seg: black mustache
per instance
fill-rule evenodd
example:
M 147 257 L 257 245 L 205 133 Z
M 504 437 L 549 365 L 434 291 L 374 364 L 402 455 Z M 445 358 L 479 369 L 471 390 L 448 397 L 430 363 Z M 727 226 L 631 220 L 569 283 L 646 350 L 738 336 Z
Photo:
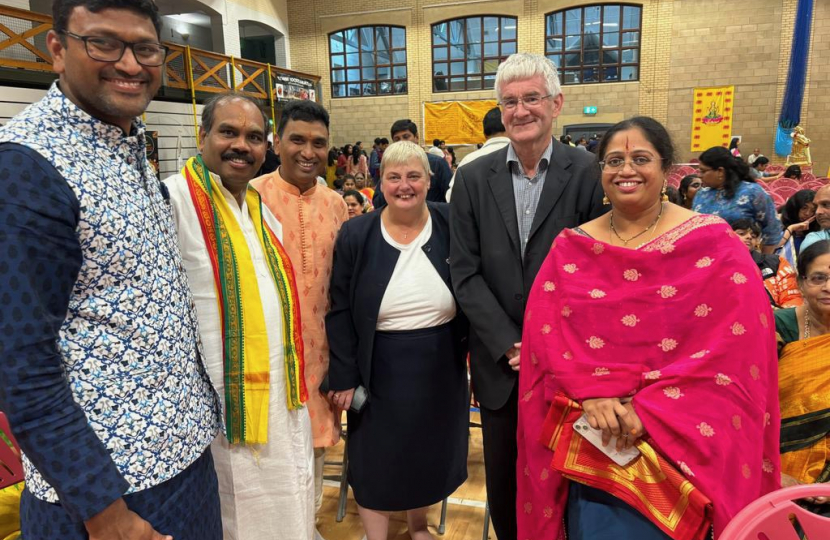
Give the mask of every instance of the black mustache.
M 225 161 L 233 159 L 240 159 L 244 160 L 249 164 L 254 164 L 254 159 L 250 155 L 246 154 L 242 154 L 235 152 L 227 152 L 221 155 L 221 160 Z

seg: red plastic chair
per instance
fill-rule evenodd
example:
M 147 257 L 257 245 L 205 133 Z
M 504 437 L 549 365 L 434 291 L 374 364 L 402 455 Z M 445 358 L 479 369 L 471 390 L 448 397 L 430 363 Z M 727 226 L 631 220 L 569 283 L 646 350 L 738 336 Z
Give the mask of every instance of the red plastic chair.
M 823 187 L 827 184 L 827 179 L 815 179 L 802 185 L 802 189 L 817 190 Z
M 813 513 L 797 505 L 794 501 L 808 497 L 830 496 L 830 484 L 809 484 L 782 489 L 768 494 L 745 507 L 728 525 L 718 539 L 723 540 L 801 540 L 790 518 L 793 515 L 798 521 L 804 533 L 809 540 L 830 540 L 830 519 Z
M 802 182 L 794 179 L 785 178 L 781 178 L 776 180 L 771 184 L 777 188 L 785 186 L 792 187 L 797 189 L 801 187 Z
M 4 414 L 0 411 L 0 430 L 12 443 L 11 447 L 0 437 L 0 490 L 24 480 L 24 474 L 21 460 L 19 447 L 11 432 L 8 422 Z
M 790 187 L 783 187 L 785 188 L 773 189 L 770 193 L 770 195 L 777 195 L 782 198 L 785 202 L 796 193 L 798 189 Z

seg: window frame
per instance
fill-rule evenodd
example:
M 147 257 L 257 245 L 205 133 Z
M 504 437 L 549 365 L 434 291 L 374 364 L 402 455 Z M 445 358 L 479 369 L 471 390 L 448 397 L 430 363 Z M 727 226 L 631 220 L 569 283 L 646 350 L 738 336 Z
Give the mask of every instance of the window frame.
M 402 25 L 376 24 L 369 24 L 339 29 L 331 32 L 327 36 L 331 98 L 336 99 L 400 96 L 408 94 L 408 75 L 407 28 Z M 378 29 L 386 29 L 389 37 L 388 63 L 379 64 L 377 43 Z M 346 33 L 353 30 L 356 32 L 357 40 L 356 44 L 357 52 L 353 53 L 347 52 Z M 372 28 L 372 45 L 371 52 L 364 50 L 362 46 L 363 36 L 362 29 Z M 332 46 L 332 39 L 339 33 L 342 37 L 342 52 L 334 52 Z M 403 47 L 394 47 L 393 30 L 403 31 Z M 370 66 L 364 66 L 363 59 L 364 53 L 373 55 L 374 63 Z M 360 76 L 359 81 L 353 81 L 348 78 L 348 70 L 357 70 Z M 357 54 L 358 66 L 348 66 L 348 58 L 349 54 Z M 389 68 L 389 78 L 378 78 L 378 68 Z M 349 89 L 352 84 L 359 85 L 360 95 L 349 95 Z M 390 83 L 390 89 L 389 93 L 380 93 L 381 83 Z M 364 78 L 364 69 L 374 69 L 374 78 Z M 395 77 L 395 68 L 405 68 L 404 77 Z M 403 62 L 395 62 L 395 52 L 404 52 Z M 335 71 L 342 72 L 343 81 L 335 81 Z M 344 94 L 339 96 L 335 90 L 336 85 L 342 85 Z M 342 57 L 342 66 L 335 67 L 335 57 Z M 365 93 L 368 85 L 374 85 L 375 93 Z M 402 83 L 404 91 L 396 91 Z
M 488 91 L 494 89 L 496 71 L 499 65 L 511 54 L 518 52 L 518 17 L 510 15 L 488 13 L 472 15 L 442 20 L 430 25 L 430 42 L 432 93 L 445 93 L 479 91 Z M 459 46 L 463 49 L 463 58 L 452 58 L 452 45 L 450 41 L 450 23 L 462 21 L 462 42 Z M 498 38 L 494 41 L 485 41 L 485 26 L 484 20 L 488 18 L 496 18 L 498 22 Z M 468 41 L 468 22 L 472 19 L 478 19 L 480 42 Z M 435 44 L 435 27 L 446 24 L 445 44 Z M 514 38 L 503 39 L 503 30 L 505 23 L 514 25 Z M 480 45 L 480 54 L 478 58 L 468 56 L 469 45 Z M 497 44 L 497 55 L 485 55 L 485 44 Z M 464 67 L 464 73 L 452 75 L 452 65 L 456 62 L 462 63 Z M 480 61 L 480 73 L 469 72 L 469 62 Z M 435 49 L 443 49 L 447 52 L 445 60 L 436 61 Z M 435 74 L 437 64 L 445 64 L 447 68 L 446 73 L 439 76 Z M 497 60 L 495 70 L 485 71 L 485 62 Z M 513 44 L 513 53 L 503 53 L 503 44 Z M 463 79 L 463 88 L 453 88 L 453 79 Z M 481 84 L 470 88 L 470 79 L 476 79 Z M 492 78 L 493 86 L 488 88 L 486 81 Z M 438 88 L 438 81 L 443 81 L 444 86 L 443 90 Z
M 589 84 L 598 84 L 640 81 L 642 60 L 643 5 L 635 3 L 600 3 L 594 4 L 574 6 L 545 13 L 543 46 L 545 57 L 556 63 L 562 85 Z M 567 31 L 567 13 L 577 10 L 580 14 L 579 50 L 568 49 L 568 39 L 577 36 Z M 600 8 L 598 22 L 599 28 L 596 33 L 585 33 L 585 10 Z M 588 49 L 589 54 L 596 51 L 598 55 L 597 64 L 585 64 L 586 36 L 597 35 L 598 49 Z M 615 8 L 619 10 L 617 32 L 605 32 L 607 8 Z M 638 8 L 640 17 L 635 28 L 623 28 L 625 8 Z M 623 34 L 637 33 L 637 45 L 624 45 Z M 579 64 L 568 66 L 566 58 L 567 54 L 579 54 Z M 623 71 L 626 67 L 636 69 L 636 76 L 631 79 L 623 79 Z M 606 34 L 617 34 L 616 45 L 605 46 L 605 38 Z M 548 33 L 555 30 L 553 18 L 557 15 L 561 16 L 561 33 Z M 560 40 L 560 47 L 558 51 L 549 50 L 550 40 Z M 617 54 L 616 62 L 604 62 L 606 53 Z M 634 61 L 624 61 L 624 53 L 634 51 Z M 607 78 L 609 69 L 616 69 L 616 78 Z M 594 77 L 586 82 L 586 72 L 594 71 Z M 568 74 L 578 75 L 578 80 L 572 81 Z M 558 65 L 555 59 L 558 55 Z

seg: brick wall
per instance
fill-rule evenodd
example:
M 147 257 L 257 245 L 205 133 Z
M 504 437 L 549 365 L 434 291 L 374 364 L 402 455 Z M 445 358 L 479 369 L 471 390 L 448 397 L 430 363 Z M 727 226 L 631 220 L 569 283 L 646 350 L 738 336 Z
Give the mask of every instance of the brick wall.
M 814 173 L 818 175 L 827 175 L 830 164 L 830 112 L 830 73 L 827 68 L 830 58 L 830 2 L 819 1 L 814 4 L 814 15 L 812 33 L 812 45 L 808 84 L 805 99 L 805 105 L 802 111 L 802 124 L 805 128 L 806 134 L 812 141 L 810 146 L 812 158 L 815 164 Z
M 615 122 L 638 114 L 653 116 L 667 125 L 684 160 L 695 157 L 690 150 L 692 91 L 693 87 L 731 84 L 737 87 L 733 133 L 742 136 L 744 155 L 756 147 L 772 157 L 775 129 L 786 79 L 796 0 L 642 0 L 643 11 L 640 82 L 564 86 L 565 106 L 555 125 L 555 134 L 570 124 Z M 332 113 L 332 141 L 338 145 L 388 135 L 388 126 L 395 118 L 410 117 L 420 125 L 423 101 L 492 99 L 492 91 L 433 93 L 430 25 L 441 20 L 478 14 L 512 15 L 518 18 L 518 49 L 523 52 L 544 53 L 545 14 L 570 7 L 596 3 L 576 0 L 308 0 L 288 3 L 292 67 L 322 76 L 324 104 Z M 407 97 L 331 99 L 327 37 L 329 32 L 365 24 L 394 24 L 407 26 L 409 92 Z M 813 141 L 813 157 L 820 171 L 830 165 L 830 123 L 821 121 L 830 110 L 830 93 L 820 91 L 830 78 L 824 67 L 830 59 L 830 2 L 816 2 L 810 67 L 802 122 Z M 597 105 L 599 114 L 589 117 L 582 115 L 582 106 Z
M 781 24 L 784 12 L 782 0 L 736 0 L 726 3 L 716 0 L 675 0 L 672 14 L 671 49 L 668 70 L 668 106 L 667 125 L 683 159 L 696 157 L 690 150 L 691 133 L 692 93 L 694 87 L 704 86 L 735 85 L 735 105 L 733 117 L 733 134 L 742 136 L 742 154 L 748 155 L 758 146 L 767 157 L 772 155 L 778 110 L 775 106 L 780 75 L 779 64 L 784 61 L 784 78 L 789 54 L 781 54 L 783 30 Z

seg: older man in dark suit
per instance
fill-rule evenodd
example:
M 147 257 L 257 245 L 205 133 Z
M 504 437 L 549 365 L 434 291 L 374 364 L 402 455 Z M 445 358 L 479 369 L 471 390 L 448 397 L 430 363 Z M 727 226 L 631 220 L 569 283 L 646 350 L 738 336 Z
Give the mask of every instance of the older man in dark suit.
M 516 540 L 517 374 L 520 367 L 522 324 L 526 300 L 536 275 L 557 234 L 563 229 L 577 226 L 603 213 L 600 171 L 594 155 L 559 143 L 552 138 L 553 121 L 561 112 L 564 100 L 554 65 L 542 56 L 523 53 L 510 56 L 498 69 L 495 87 L 510 145 L 457 170 L 451 205 L 451 273 L 458 301 L 471 323 L 470 347 L 473 388 L 481 407 L 487 491 L 494 527 L 499 540 Z

